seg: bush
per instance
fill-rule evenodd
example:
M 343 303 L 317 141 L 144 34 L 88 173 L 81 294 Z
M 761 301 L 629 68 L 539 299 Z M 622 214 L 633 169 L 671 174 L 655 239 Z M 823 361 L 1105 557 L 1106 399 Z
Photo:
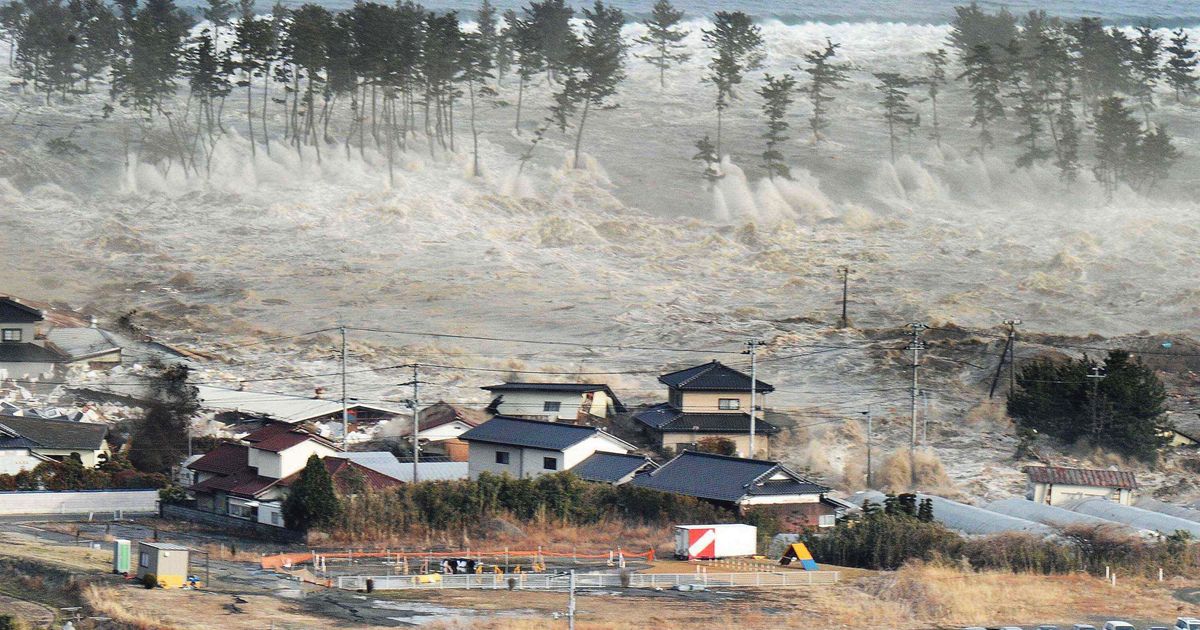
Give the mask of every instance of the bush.
M 157 587 L 158 583 L 157 576 L 154 574 L 147 573 L 141 578 L 141 582 L 145 589 L 153 589 Z
M 8 614 L 0 614 L 0 630 L 24 630 L 28 627 L 22 618 Z

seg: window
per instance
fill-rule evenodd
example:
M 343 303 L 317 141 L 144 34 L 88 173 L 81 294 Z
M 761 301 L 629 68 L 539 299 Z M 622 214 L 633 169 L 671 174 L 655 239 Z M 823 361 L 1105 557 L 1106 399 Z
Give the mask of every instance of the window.
M 827 514 L 825 515 L 820 515 L 818 521 L 819 527 L 831 527 L 835 526 L 836 522 L 836 516 L 831 514 Z
M 503 451 L 497 451 L 495 454 L 495 461 L 497 464 L 508 465 L 510 462 L 510 453 Z
M 546 470 L 557 470 L 557 458 L 553 457 L 544 457 L 543 462 L 543 468 Z
M 740 408 L 740 400 L 736 398 L 721 398 L 718 402 L 718 408 L 721 410 L 736 410 Z
M 6 328 L 2 330 L 0 339 L 4 342 L 18 342 L 22 341 L 22 330 L 18 328 Z
M 257 517 L 257 509 L 240 503 L 234 503 L 233 501 L 229 501 L 227 511 L 228 514 L 233 517 L 255 520 Z
M 150 566 L 150 556 L 149 552 L 140 552 L 139 561 L 139 566 L 145 568 Z
M 281 525 L 281 514 L 278 512 L 271 512 L 271 524 L 277 526 Z
M 561 402 L 551 401 L 545 401 L 543 405 L 543 412 L 559 412 L 561 408 Z

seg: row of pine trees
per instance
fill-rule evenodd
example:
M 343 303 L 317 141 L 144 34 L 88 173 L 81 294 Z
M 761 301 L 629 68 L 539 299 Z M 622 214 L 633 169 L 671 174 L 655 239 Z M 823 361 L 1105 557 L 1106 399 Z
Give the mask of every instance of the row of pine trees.
M 474 174 L 480 175 L 478 111 L 515 103 L 514 130 L 521 135 L 529 85 L 542 80 L 552 89 L 549 103 L 520 159 L 522 168 L 551 130 L 573 135 L 574 161 L 578 167 L 588 119 L 614 108 L 631 53 L 657 70 L 660 83 L 688 59 L 686 15 L 667 0 L 658 0 L 635 41 L 624 39 L 625 12 L 600 0 L 577 14 L 564 0 L 538 0 L 502 14 L 484 0 L 469 31 L 455 12 L 434 13 L 409 0 L 390 5 L 362 1 L 337 14 L 312 3 L 289 9 L 277 3 L 269 15 L 257 15 L 252 0 L 208 0 L 201 14 L 209 26 L 192 36 L 193 19 L 170 0 L 42 0 L 13 0 L 0 7 L 0 26 L 11 44 L 10 62 L 26 87 L 44 95 L 47 104 L 89 91 L 98 80 L 107 80 L 112 99 L 105 116 L 124 106 L 147 129 L 164 120 L 184 170 L 202 175 L 210 165 L 217 140 L 233 122 L 223 106 L 234 90 L 244 90 L 246 109 L 239 115 L 253 151 L 291 150 L 321 158 L 321 150 L 365 151 L 368 144 L 386 151 L 389 164 L 420 139 L 430 153 L 459 151 L 458 112 L 464 107 Z M 970 150 L 987 155 L 1005 135 L 1016 148 L 1016 168 L 1052 163 L 1066 182 L 1075 182 L 1082 172 L 1081 141 L 1089 130 L 1095 145 L 1091 172 L 1110 194 L 1122 182 L 1138 190 L 1153 187 L 1180 157 L 1163 125 L 1153 122 L 1157 96 L 1168 92 L 1181 101 L 1197 93 L 1197 54 L 1182 28 L 1165 39 L 1151 26 L 1138 27 L 1136 39 L 1091 17 L 1068 22 L 1034 10 L 1019 19 L 1006 11 L 988 13 L 973 4 L 957 8 L 947 47 L 925 52 L 921 73 L 867 72 L 839 59 L 839 44 L 830 41 L 798 58 L 793 73 L 765 74 L 753 91 L 760 99 L 764 123 L 762 165 L 770 177 L 790 177 L 787 150 L 794 103 L 808 100 L 808 127 L 815 144 L 827 139 L 837 97 L 857 75 L 867 75 L 878 95 L 879 122 L 887 135 L 890 159 L 921 130 L 939 149 L 946 140 L 945 103 L 948 94 L 958 96 L 978 137 Z M 722 177 L 725 113 L 742 98 L 748 75 L 762 68 L 766 59 L 764 33 L 745 12 L 719 11 L 699 33 L 709 56 L 702 79 L 714 91 L 715 132 L 695 142 L 708 181 Z M 330 125 L 339 110 L 348 123 Z M 508 77 L 507 99 L 499 92 Z

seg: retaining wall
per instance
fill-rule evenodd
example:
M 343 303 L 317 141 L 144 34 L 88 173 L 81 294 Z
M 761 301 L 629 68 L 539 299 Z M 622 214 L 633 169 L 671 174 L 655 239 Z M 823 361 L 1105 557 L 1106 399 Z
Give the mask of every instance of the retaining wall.
M 299 532 L 265 524 L 231 517 L 176 504 L 162 504 L 160 514 L 164 518 L 178 519 L 218 528 L 242 535 L 260 538 L 285 543 L 302 542 L 305 538 L 304 534 Z
M 107 515 L 119 512 L 125 515 L 158 512 L 158 491 L 153 489 L 145 490 L 42 491 L 10 491 L 0 492 L 0 515 L 51 514 L 88 514 Z

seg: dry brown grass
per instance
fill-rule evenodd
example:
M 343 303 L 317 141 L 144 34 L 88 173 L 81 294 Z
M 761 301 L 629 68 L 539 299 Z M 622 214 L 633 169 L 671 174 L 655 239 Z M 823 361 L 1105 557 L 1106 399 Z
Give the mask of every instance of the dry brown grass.
M 521 534 L 498 531 L 482 536 L 472 536 L 464 529 L 432 531 L 416 528 L 410 533 L 400 536 L 381 537 L 364 535 L 350 544 L 353 548 L 426 549 L 439 546 L 455 549 L 497 551 L 507 548 L 515 550 L 534 550 L 540 547 L 543 551 L 568 553 L 576 551 L 580 553 L 605 551 L 620 548 L 641 552 L 654 548 L 661 552 L 671 544 L 671 527 L 664 525 L 638 525 L 611 519 L 588 525 L 569 525 L 550 520 L 539 522 L 519 522 L 513 519 L 504 519 L 520 528 Z M 318 545 L 346 543 L 336 538 L 314 541 Z M 363 538 L 370 539 L 369 543 L 363 542 Z M 252 561 L 258 561 L 257 554 Z
M 145 612 L 132 612 L 123 602 L 119 590 L 112 587 L 93 584 L 87 584 L 82 591 L 83 598 L 92 611 L 109 617 L 118 623 L 126 626 L 134 630 L 174 630 L 175 626 L 165 622 Z

